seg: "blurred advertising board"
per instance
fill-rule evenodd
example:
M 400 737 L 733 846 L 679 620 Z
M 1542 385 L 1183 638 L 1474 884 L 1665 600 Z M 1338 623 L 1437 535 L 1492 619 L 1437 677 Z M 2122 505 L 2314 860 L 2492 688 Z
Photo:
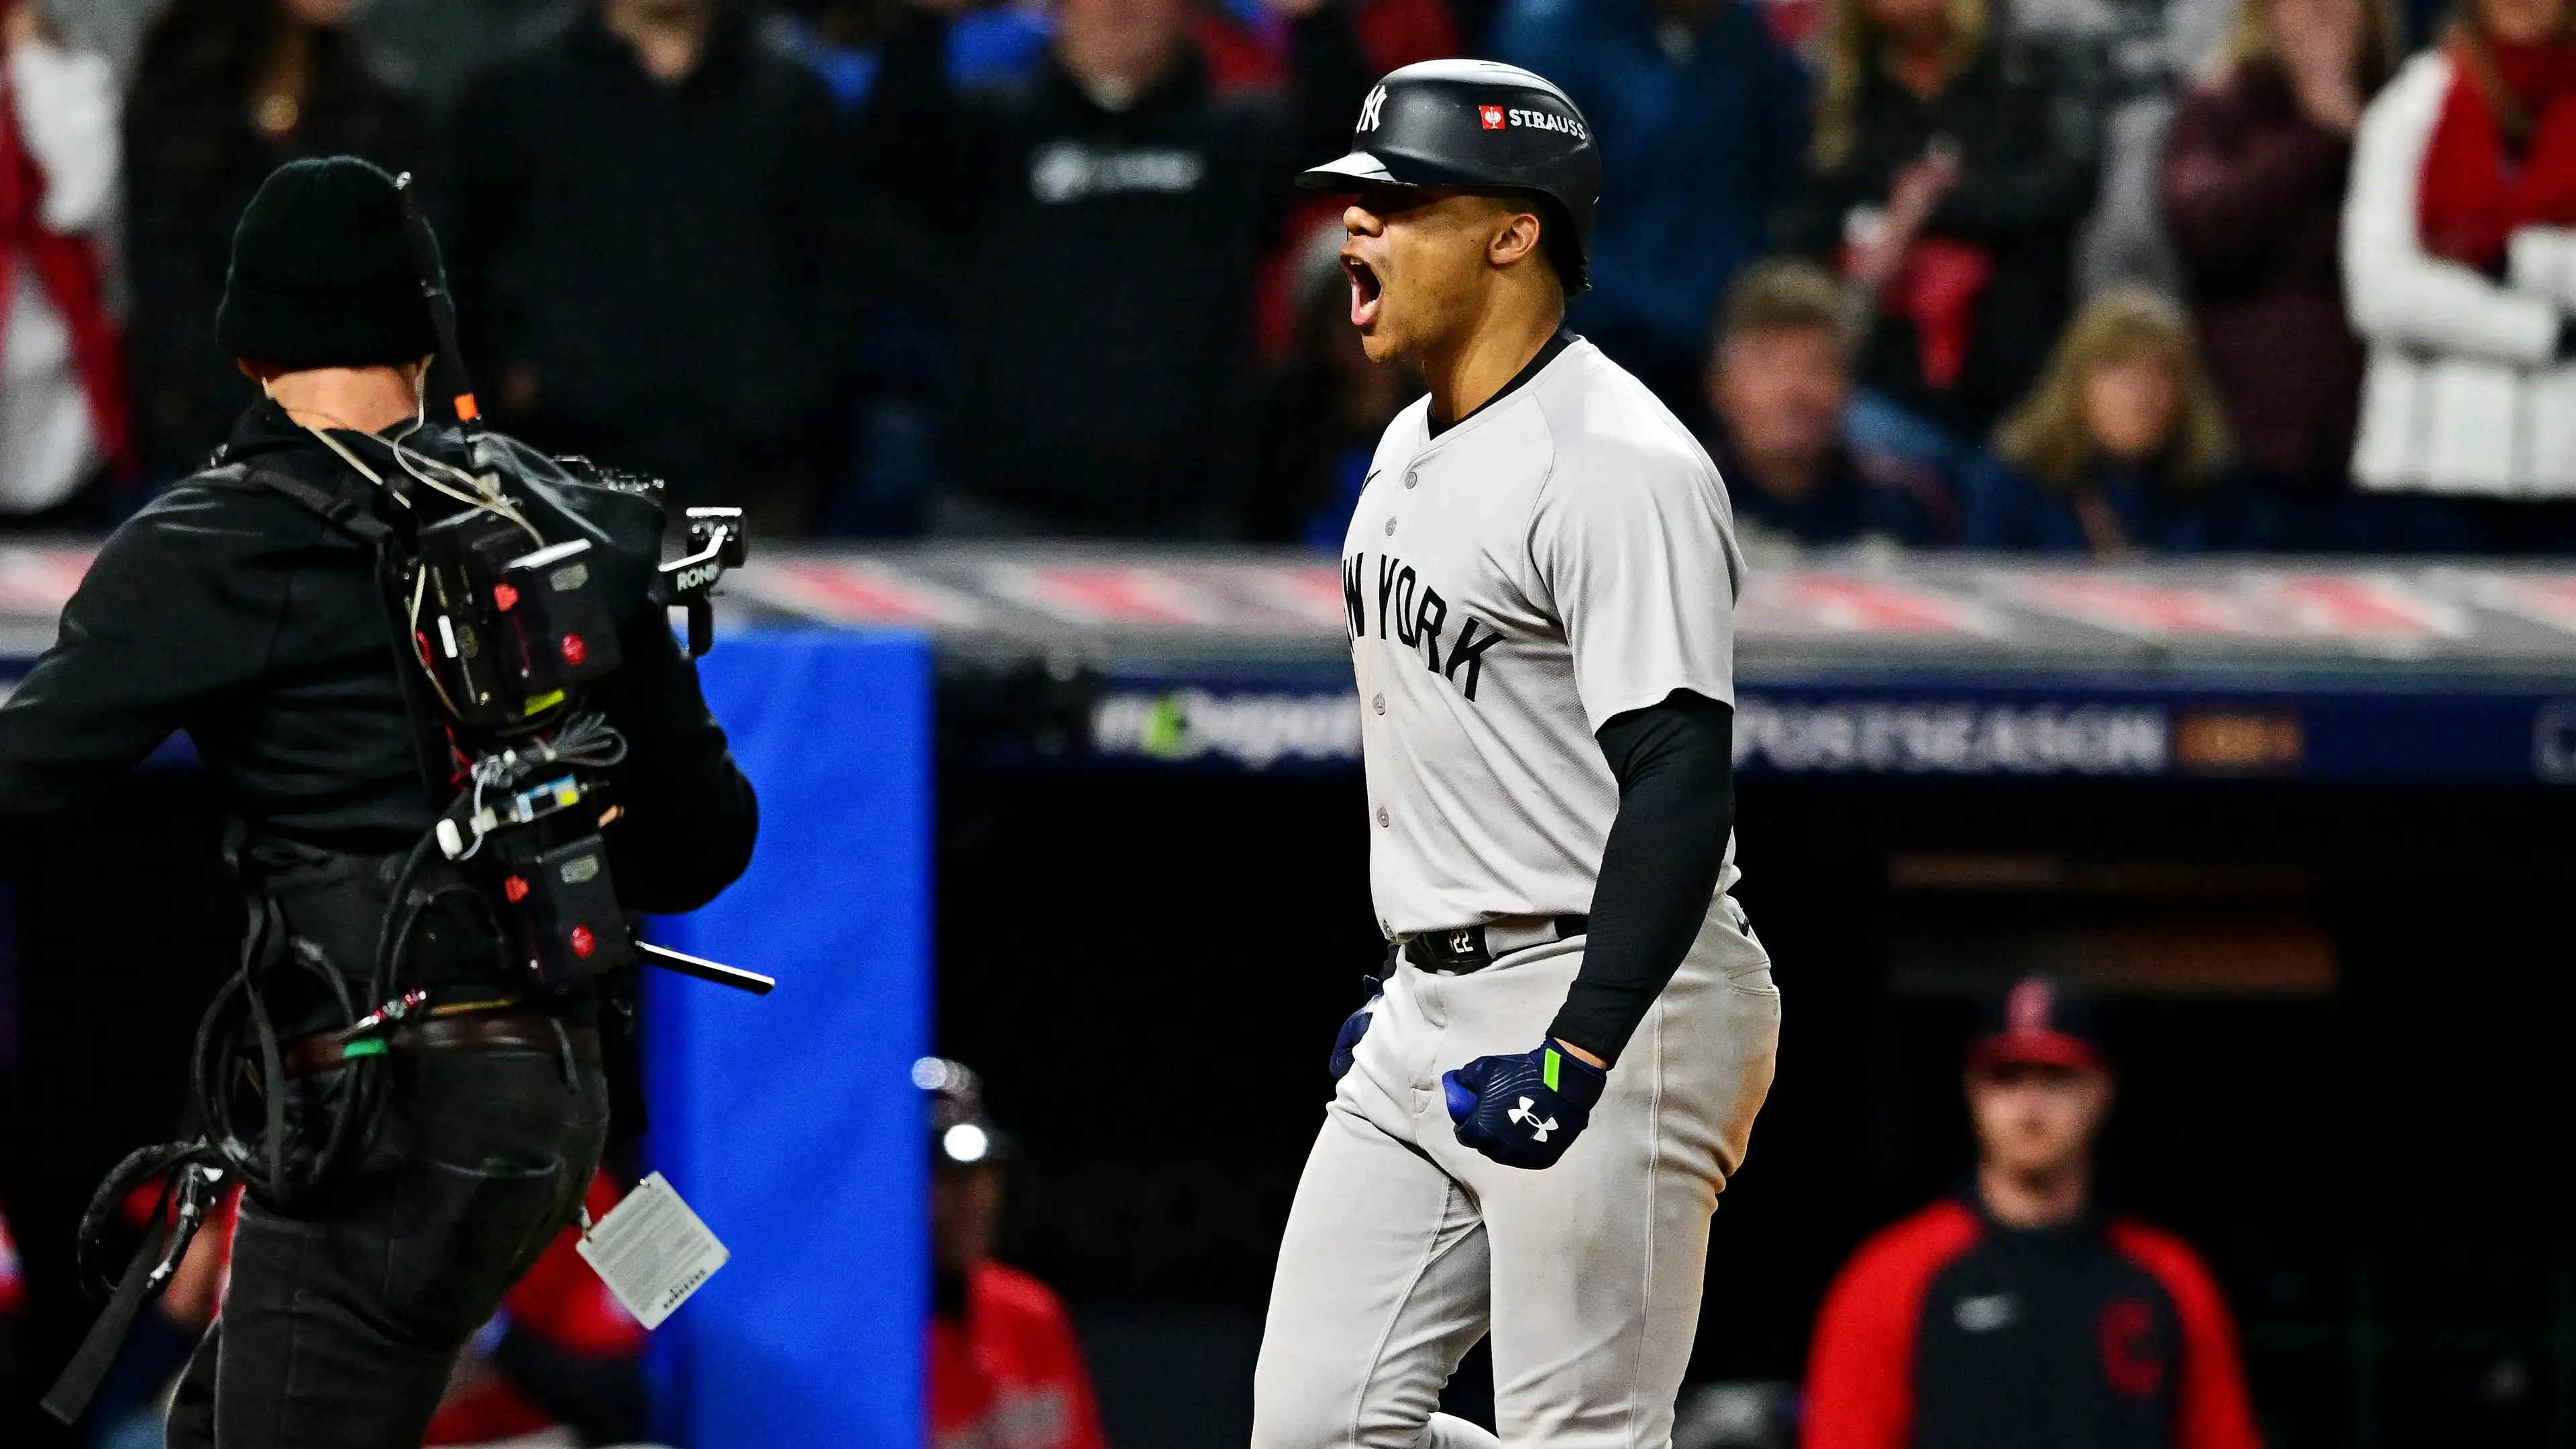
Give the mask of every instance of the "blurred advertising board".
M 2088 562 L 1861 550 L 1759 555 L 1738 601 L 1738 760 L 1747 774 L 2044 777 L 2250 777 L 2576 783 L 2576 562 L 2270 558 Z M 939 644 L 944 696 L 972 700 L 976 742 L 1003 762 L 1044 766 L 1334 772 L 1358 767 L 1358 715 L 1349 677 L 1344 584 L 1334 560 L 1305 551 L 1015 542 L 761 548 L 727 586 L 724 627 L 920 630 Z M 93 546 L 51 541 L 0 546 L 0 655 L 22 667 L 46 642 Z

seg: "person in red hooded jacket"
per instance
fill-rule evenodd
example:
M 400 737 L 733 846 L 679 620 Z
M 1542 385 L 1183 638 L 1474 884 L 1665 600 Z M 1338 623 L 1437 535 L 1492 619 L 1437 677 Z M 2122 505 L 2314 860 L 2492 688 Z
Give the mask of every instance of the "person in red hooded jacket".
M 578 1251 L 581 1229 L 568 1226 L 508 1295 L 496 1317 L 467 1345 L 425 1438 L 426 1446 L 487 1445 L 570 1431 L 584 1444 L 626 1443 L 642 1438 L 648 1413 L 643 1365 L 648 1333 L 619 1303 Z M 604 1169 L 594 1174 L 584 1206 L 593 1222 L 605 1217 L 623 1195 Z
M 120 168 L 115 77 L 104 58 L 63 44 L 47 24 L 36 0 L 0 0 L 0 522 L 37 527 L 85 526 L 105 522 L 105 492 L 91 487 L 110 467 L 130 472 L 133 462 L 118 329 L 106 306 L 102 237 L 110 228 Z
M 2358 484 L 2413 517 L 2401 544 L 2450 551 L 2557 551 L 2576 546 L 2576 433 L 2565 427 L 2563 399 L 2576 376 L 2576 9 L 2563 0 L 2469 0 L 2440 44 L 2408 60 L 2365 109 L 2357 129 L 2341 231 L 2343 283 L 2354 328 L 2370 348 L 2352 470 Z
M 1061 1301 L 1037 1279 L 995 1261 L 1006 1141 L 985 1114 L 977 1074 L 953 1061 L 926 1057 L 914 1066 L 914 1080 L 929 1097 L 932 1161 L 933 1313 L 929 1334 L 929 1436 L 934 1449 L 1107 1449 L 1090 1382 L 1071 1324 Z
M 2230 1313 L 2206 1266 L 2180 1238 L 2139 1221 L 2102 1213 L 2093 1191 L 2093 1146 L 2111 1106 L 2113 1085 L 2087 1003 L 2054 979 L 2027 977 L 1991 1006 L 1989 1025 L 1972 1049 L 1965 1082 L 1980 1154 L 1970 1187 L 1882 1230 L 1856 1252 L 1829 1291 L 1815 1327 L 1803 1411 L 1801 1449 L 2260 1449 Z
M 6 1383 L 16 1371 L 16 1322 L 24 1306 L 24 1285 L 14 1241 L 10 1234 L 4 1210 L 0 1212 L 0 1383 Z

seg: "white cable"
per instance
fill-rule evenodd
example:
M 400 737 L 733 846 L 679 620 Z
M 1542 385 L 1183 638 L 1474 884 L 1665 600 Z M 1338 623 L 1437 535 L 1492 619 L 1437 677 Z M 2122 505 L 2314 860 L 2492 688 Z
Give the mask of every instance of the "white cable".
M 461 714 L 440 683 L 437 670 L 426 654 L 426 643 L 419 625 L 420 608 L 424 600 L 428 571 L 424 568 L 415 570 L 414 588 L 407 623 L 412 647 L 432 688 L 452 718 L 462 718 Z
M 515 789 L 547 767 L 559 765 L 603 771 L 622 763 L 628 750 L 625 739 L 598 713 L 589 713 L 567 720 L 554 738 L 533 740 L 519 750 L 485 756 L 473 762 L 469 770 L 470 792 L 467 826 L 476 831 L 473 845 L 454 858 L 459 861 L 473 859 L 489 832 L 475 825 L 485 814 L 486 791 Z
M 527 533 L 536 546 L 544 547 L 546 539 L 515 506 L 495 491 L 487 494 L 479 478 L 453 466 L 405 447 L 399 438 L 380 437 L 405 473 L 423 485 L 461 503 L 504 519 Z M 324 430 L 305 423 L 301 425 L 350 466 L 404 506 L 411 507 L 409 499 L 387 486 L 384 477 Z M 467 481 L 473 488 L 472 492 L 461 491 L 414 467 L 414 458 Z M 418 418 L 404 436 L 418 429 Z
M 399 439 L 385 439 L 397 463 L 413 479 L 437 492 L 509 521 L 526 533 L 539 548 L 546 544 L 545 538 L 508 499 L 475 475 L 429 455 L 410 449 Z M 473 491 L 465 492 L 440 481 L 415 465 L 415 461 L 436 468 L 465 483 Z
M 540 548 L 546 544 L 545 538 L 495 486 L 487 484 L 485 478 L 408 447 L 405 441 L 423 425 L 417 414 L 412 425 L 400 434 L 382 439 L 392 452 L 399 466 L 414 479 L 441 493 L 502 517 L 520 527 Z M 415 462 L 439 469 L 473 489 L 471 496 L 439 482 L 415 466 Z
M 351 467 L 380 488 L 386 487 L 382 476 L 369 467 L 351 451 L 323 430 L 308 424 L 302 424 L 306 429 Z

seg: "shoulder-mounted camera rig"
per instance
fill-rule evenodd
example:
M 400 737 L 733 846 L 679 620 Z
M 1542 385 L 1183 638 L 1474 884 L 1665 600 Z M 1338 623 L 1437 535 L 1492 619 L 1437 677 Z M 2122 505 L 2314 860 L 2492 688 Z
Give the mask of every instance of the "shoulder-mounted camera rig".
M 667 626 L 667 609 L 684 610 L 691 658 L 713 646 L 711 598 L 723 574 L 746 560 L 740 508 L 689 508 L 681 556 L 662 560 L 667 525 L 660 482 L 542 453 L 484 429 L 458 357 L 452 301 L 438 281 L 434 241 L 405 174 L 397 183 L 438 346 L 432 369 L 450 377 L 459 430 L 344 442 L 317 428 L 313 435 L 393 502 L 380 512 L 276 467 L 249 466 L 237 481 L 279 492 L 375 550 L 376 565 L 430 798 L 445 801 L 430 831 L 385 872 L 391 884 L 364 999 L 353 996 L 343 967 L 297 933 L 272 885 L 252 892 L 241 963 L 201 1020 L 191 1067 L 191 1093 L 205 1136 L 131 1153 L 96 1192 L 80 1233 L 83 1275 L 106 1283 L 96 1252 L 116 1208 L 140 1185 L 162 1181 L 151 1223 L 83 1344 L 42 1401 L 60 1422 L 75 1423 L 112 1363 L 133 1317 L 168 1283 L 227 1178 L 281 1212 L 362 1156 L 382 1112 L 387 1034 L 441 1006 L 406 979 L 409 951 L 432 904 L 461 894 L 486 904 L 531 993 L 552 993 L 638 960 L 760 995 L 773 979 L 638 941 L 615 890 L 603 829 L 617 818 L 609 772 L 625 758 L 626 743 L 589 694 L 626 664 L 625 630 Z M 336 1080 L 290 1111 L 283 1041 L 270 993 L 297 976 L 337 1002 Z
M 395 456 L 413 480 L 466 505 L 416 529 L 409 552 L 386 570 L 429 694 L 456 795 L 433 830 L 440 854 L 481 883 L 533 985 L 555 989 L 641 959 L 758 994 L 771 989 L 771 979 L 637 942 L 616 897 L 602 830 L 617 814 L 604 772 L 623 759 L 626 744 L 600 713 L 584 708 L 584 687 L 613 675 L 624 661 L 619 628 L 639 606 L 682 610 L 692 658 L 713 647 L 712 596 L 724 573 L 746 561 L 747 541 L 741 508 L 693 507 L 686 511 L 686 547 L 677 559 L 659 560 L 664 521 L 660 481 L 597 466 L 580 457 L 552 459 L 486 433 L 457 347 L 453 300 L 438 280 L 435 243 L 406 173 L 397 183 L 439 350 L 432 371 L 444 371 L 470 463 L 462 469 Z

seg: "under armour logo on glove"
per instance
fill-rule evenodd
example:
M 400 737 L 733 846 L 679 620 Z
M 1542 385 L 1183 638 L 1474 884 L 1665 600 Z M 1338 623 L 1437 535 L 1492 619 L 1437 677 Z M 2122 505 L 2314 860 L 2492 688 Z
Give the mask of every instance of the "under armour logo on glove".
M 1459 1141 L 1503 1165 L 1539 1170 L 1554 1164 L 1585 1127 L 1606 1086 L 1607 1072 L 1573 1057 L 1551 1044 L 1524 1054 L 1480 1057 L 1442 1076 L 1444 1095 Z
M 1534 1141 L 1545 1142 L 1549 1134 L 1557 1129 L 1559 1123 L 1553 1118 L 1541 1119 L 1533 1110 L 1533 1099 L 1521 1096 L 1517 1105 L 1506 1114 L 1507 1118 L 1516 1124 L 1531 1125 Z

